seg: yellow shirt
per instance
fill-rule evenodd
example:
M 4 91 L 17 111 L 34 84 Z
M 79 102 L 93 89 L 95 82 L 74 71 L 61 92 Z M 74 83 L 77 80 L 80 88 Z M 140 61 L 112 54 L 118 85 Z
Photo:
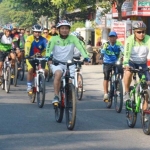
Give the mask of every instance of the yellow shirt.
M 51 38 L 51 36 L 49 34 L 47 37 L 43 34 L 42 36 L 47 39 L 48 43 Z

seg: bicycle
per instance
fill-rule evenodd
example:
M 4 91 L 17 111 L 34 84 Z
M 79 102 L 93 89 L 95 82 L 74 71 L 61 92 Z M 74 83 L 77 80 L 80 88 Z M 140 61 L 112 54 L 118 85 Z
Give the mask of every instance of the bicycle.
M 108 92 L 109 98 L 107 102 L 106 101 L 106 106 L 107 108 L 111 108 L 113 102 L 114 100 L 114 104 L 116 112 L 119 113 L 122 111 L 123 103 L 123 93 L 122 78 L 122 74 L 120 73 L 118 73 L 118 67 L 119 67 L 121 63 L 122 62 L 118 61 L 113 65 L 112 66 L 112 71 L 110 72 L 109 83 L 109 94 Z
M 8 94 L 10 90 L 11 76 L 11 63 L 10 63 L 8 55 L 10 53 L 6 53 L 3 55 L 7 54 L 7 55 L 4 62 L 2 70 L 3 81 L 1 86 L 3 90 L 5 90 Z
M 83 95 L 83 78 L 81 72 L 81 67 L 83 63 L 83 61 L 78 60 L 74 59 L 74 62 L 76 66 L 75 73 L 75 82 L 76 92 L 78 100 L 81 100 Z
M 130 71 L 133 72 L 133 78 L 134 84 L 132 87 L 131 85 L 129 90 L 130 94 L 130 99 L 126 101 L 126 115 L 127 123 L 130 128 L 133 128 L 135 126 L 137 118 L 137 113 L 141 113 L 141 120 L 143 131 L 145 134 L 149 135 L 150 133 L 150 90 L 148 88 L 146 80 L 146 76 L 145 76 L 144 72 L 150 70 L 148 69 L 145 70 L 141 69 L 136 69 L 130 68 Z M 148 102 L 148 106 L 146 110 L 143 109 L 144 104 L 146 101 L 146 99 L 148 99 L 147 104 Z M 136 80 L 136 74 L 139 73 L 140 75 L 140 79 L 138 83 Z
M 73 85 L 74 81 L 74 77 L 71 77 L 70 72 L 69 66 L 74 65 L 74 62 L 70 61 L 69 61 L 66 63 L 61 62 L 57 61 L 56 63 L 56 61 L 52 64 L 57 65 L 60 63 L 64 65 L 66 65 L 66 70 L 64 70 L 63 75 L 61 79 L 60 96 L 59 101 L 59 105 L 57 102 L 56 104 L 54 103 L 55 114 L 55 118 L 58 123 L 61 123 L 63 118 L 64 110 L 65 108 L 66 124 L 66 125 L 69 130 L 73 130 L 74 126 L 75 126 L 76 116 L 76 103 L 75 86 Z M 70 84 L 70 80 L 72 81 Z
M 20 65 L 18 61 L 17 60 L 19 68 L 18 71 L 18 76 L 17 77 L 21 80 L 19 81 L 23 81 L 24 77 L 25 68 L 24 61 L 24 51 L 25 50 L 21 49 L 20 50 L 23 55 L 22 59 L 21 60 Z
M 37 54 L 34 54 L 36 55 L 30 57 L 26 57 L 27 60 L 28 58 L 31 63 L 33 61 L 36 66 L 36 70 L 34 70 L 33 77 L 34 77 L 32 89 L 29 93 L 28 91 L 29 100 L 30 98 L 31 103 L 34 103 L 35 102 L 35 98 L 37 94 L 37 103 L 39 108 L 42 108 L 44 104 L 45 100 L 45 72 L 43 68 L 41 67 L 41 63 L 44 61 L 45 64 L 47 62 L 46 58 L 41 58 L 41 55 Z

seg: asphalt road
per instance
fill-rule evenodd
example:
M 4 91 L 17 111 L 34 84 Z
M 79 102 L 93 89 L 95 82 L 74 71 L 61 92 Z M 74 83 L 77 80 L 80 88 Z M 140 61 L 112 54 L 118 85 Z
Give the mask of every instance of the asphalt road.
M 116 113 L 113 106 L 111 109 L 107 109 L 102 99 L 103 97 L 103 82 L 102 66 L 97 65 L 95 66 L 83 66 L 84 87 L 85 91 L 82 101 L 77 101 L 77 115 L 76 124 L 74 130 L 72 131 L 67 130 L 64 117 L 62 123 L 58 123 L 55 121 L 54 110 L 52 106 L 51 101 L 54 95 L 53 94 L 52 80 L 47 84 L 46 91 L 46 99 L 45 104 L 43 108 L 38 108 L 37 103 L 31 104 L 28 98 L 26 91 L 26 81 L 19 81 L 17 87 L 11 86 L 10 93 L 6 94 L 4 90 L 0 90 L 0 150 L 150 150 L 150 136 L 145 135 L 142 130 L 140 120 L 140 115 L 138 115 L 138 119 L 135 128 L 132 129 L 127 126 L 125 115 L 125 111 L 124 108 L 120 114 Z

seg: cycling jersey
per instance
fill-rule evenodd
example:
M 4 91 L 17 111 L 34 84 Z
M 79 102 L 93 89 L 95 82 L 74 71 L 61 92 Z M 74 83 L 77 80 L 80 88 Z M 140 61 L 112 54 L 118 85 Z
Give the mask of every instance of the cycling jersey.
M 72 35 L 67 35 L 69 36 L 65 39 L 62 39 L 60 36 L 60 35 L 56 36 L 53 36 L 49 42 L 47 47 L 46 50 L 46 56 L 49 57 L 50 57 L 51 52 L 53 51 L 53 58 L 62 62 L 67 62 L 68 60 L 72 60 L 74 52 L 74 48 L 76 47 L 81 53 L 84 58 L 88 58 L 88 55 L 87 55 L 85 47 L 83 46 L 81 41 L 76 37 Z
M 124 59 L 124 60 L 123 64 L 125 65 L 129 65 L 129 60 L 133 61 L 136 64 L 145 64 L 147 61 L 147 56 L 149 52 L 150 48 L 150 36 L 146 35 L 145 36 L 144 40 L 140 43 L 138 43 L 135 39 L 134 35 L 132 35 L 128 37 L 125 44 Z
M 18 32 L 15 33 L 11 35 L 13 40 L 13 41 L 12 45 L 14 49 L 21 47 L 20 46 L 20 36 Z
M 0 51 L 8 51 L 12 49 L 12 38 L 11 37 L 7 37 L 4 35 L 6 34 L 2 35 L 0 42 Z
M 114 45 L 110 45 L 110 43 L 108 42 L 104 43 L 103 47 L 101 51 L 101 54 L 105 55 L 103 57 L 103 62 L 105 63 L 112 64 L 110 63 L 115 63 L 117 60 L 121 51 L 121 49 L 122 45 L 120 41 L 117 40 L 115 44 Z
M 35 41 L 34 37 L 35 36 L 31 35 L 27 37 L 25 45 L 25 55 L 32 56 L 37 53 L 41 53 L 43 57 L 44 55 L 45 57 L 45 53 L 47 42 L 47 41 L 44 37 L 40 36 L 38 41 Z
M 47 39 L 48 42 L 51 38 L 51 36 L 49 34 L 47 37 L 43 34 L 42 36 Z

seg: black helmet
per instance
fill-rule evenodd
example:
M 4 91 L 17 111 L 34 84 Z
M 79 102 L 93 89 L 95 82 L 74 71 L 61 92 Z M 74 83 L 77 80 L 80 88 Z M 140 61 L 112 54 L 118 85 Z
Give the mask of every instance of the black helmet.
M 43 28 L 39 25 L 37 24 L 32 27 L 32 31 L 38 32 L 42 32 L 43 30 Z

